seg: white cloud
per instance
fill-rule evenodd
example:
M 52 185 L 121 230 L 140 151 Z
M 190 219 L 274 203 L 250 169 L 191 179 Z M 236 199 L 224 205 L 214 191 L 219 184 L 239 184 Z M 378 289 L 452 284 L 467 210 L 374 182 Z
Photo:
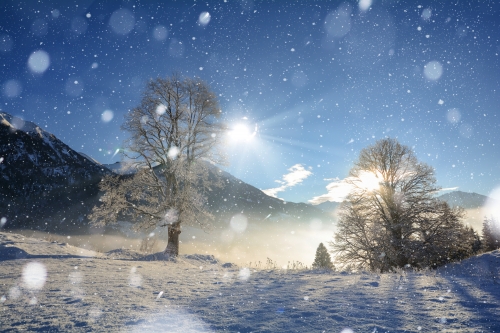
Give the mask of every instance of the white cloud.
M 333 179 L 325 179 L 326 181 L 330 181 L 330 183 L 326 185 L 327 193 L 319 196 L 313 197 L 313 199 L 309 200 L 309 203 L 316 205 L 329 201 L 338 202 L 342 202 L 352 189 L 352 185 L 347 182 L 348 178 L 344 179 L 335 178 Z
M 277 198 L 277 193 L 284 191 L 286 188 L 286 186 L 282 186 L 280 187 L 263 190 L 261 191 L 264 192 L 266 195 Z
M 440 192 L 449 191 L 455 191 L 459 189 L 458 185 L 457 187 L 444 188 L 440 189 Z
M 289 173 L 284 175 L 282 178 L 284 180 L 276 180 L 277 183 L 281 184 L 281 186 L 274 188 L 263 190 L 264 193 L 268 195 L 273 197 L 277 197 L 277 193 L 282 192 L 291 187 L 293 187 L 301 183 L 313 173 L 309 170 L 305 169 L 301 164 L 297 164 L 292 166 L 292 167 L 288 169 Z
M 342 202 L 347 196 L 353 188 L 352 181 L 353 183 L 353 177 L 348 177 L 344 179 L 335 178 L 331 179 L 325 179 L 323 180 L 331 182 L 326 185 L 327 193 L 319 196 L 313 197 L 311 200 L 307 201 L 313 205 L 317 205 L 327 201 L 338 202 Z M 443 188 L 438 192 L 447 191 L 453 191 L 458 190 L 459 187 L 451 187 L 449 188 Z

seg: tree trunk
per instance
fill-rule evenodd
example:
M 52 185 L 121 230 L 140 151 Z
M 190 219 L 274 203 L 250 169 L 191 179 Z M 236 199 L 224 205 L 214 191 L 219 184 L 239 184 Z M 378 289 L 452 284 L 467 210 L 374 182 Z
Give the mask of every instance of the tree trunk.
M 177 223 L 169 224 L 168 227 L 168 241 L 167 246 L 164 252 L 166 254 L 169 256 L 174 257 L 178 256 L 179 252 L 179 236 L 181 232 L 180 226 L 180 222 L 175 222 Z

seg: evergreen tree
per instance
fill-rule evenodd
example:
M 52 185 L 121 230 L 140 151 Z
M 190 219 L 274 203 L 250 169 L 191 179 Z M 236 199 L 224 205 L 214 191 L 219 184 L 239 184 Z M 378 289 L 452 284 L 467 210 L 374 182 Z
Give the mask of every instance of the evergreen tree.
M 490 219 L 486 218 L 484 219 L 483 224 L 482 235 L 482 239 L 483 247 L 484 251 L 492 251 L 500 248 L 500 226 L 498 222 L 497 222 L 495 218 L 491 217 Z
M 457 239 L 458 241 L 453 243 L 449 248 L 446 254 L 451 261 L 457 261 L 462 260 L 474 255 L 478 254 L 482 248 L 482 242 L 480 237 L 476 231 L 471 227 L 466 226 L 459 234 Z
M 331 260 L 330 253 L 329 255 L 327 248 L 322 244 L 324 243 L 320 243 L 317 249 L 314 262 L 313 261 L 312 268 L 315 269 L 325 269 L 332 270 L 335 268 L 334 267 Z

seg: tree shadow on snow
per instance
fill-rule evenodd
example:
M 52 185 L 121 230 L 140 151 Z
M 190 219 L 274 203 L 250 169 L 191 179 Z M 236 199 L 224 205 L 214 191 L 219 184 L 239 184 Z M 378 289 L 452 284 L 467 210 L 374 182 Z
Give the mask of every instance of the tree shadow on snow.
M 70 255 L 71 254 L 63 255 L 33 255 L 28 253 L 22 249 L 13 246 L 5 247 L 1 246 L 0 249 L 0 261 L 23 259 L 51 259 L 74 258 L 93 258 L 88 256 Z
M 500 285 L 488 275 L 479 275 L 474 278 L 451 275 L 441 275 L 445 279 L 454 287 L 455 296 L 459 299 L 457 303 L 472 313 L 470 321 L 474 326 L 479 326 L 486 331 L 495 332 L 500 332 Z M 478 292 L 473 292 L 475 288 Z
M 359 274 L 316 272 L 312 271 L 283 273 L 282 271 L 259 271 L 244 275 L 243 269 L 235 273 L 236 277 L 231 283 L 223 282 L 220 288 L 208 297 L 196 299 L 191 302 L 190 310 L 208 323 L 214 331 L 263 332 L 286 332 L 341 331 L 345 328 L 364 331 L 386 331 L 403 326 L 407 314 L 392 300 L 384 301 L 384 292 L 379 290 L 380 282 L 375 275 L 360 276 Z

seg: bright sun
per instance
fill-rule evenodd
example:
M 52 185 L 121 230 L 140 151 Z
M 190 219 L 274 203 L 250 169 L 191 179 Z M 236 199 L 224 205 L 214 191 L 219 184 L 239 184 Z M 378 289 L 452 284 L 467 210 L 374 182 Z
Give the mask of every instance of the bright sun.
M 254 131 L 250 130 L 250 129 L 247 125 L 242 123 L 238 123 L 232 127 L 232 129 L 229 133 L 230 138 L 235 141 L 240 142 L 247 142 L 253 139 L 255 136 L 257 132 L 257 127 L 255 127 Z
M 381 179 L 378 178 L 377 175 L 372 172 L 366 171 L 362 171 L 358 176 L 360 182 L 359 186 L 364 189 L 369 191 L 373 191 L 379 188 Z

